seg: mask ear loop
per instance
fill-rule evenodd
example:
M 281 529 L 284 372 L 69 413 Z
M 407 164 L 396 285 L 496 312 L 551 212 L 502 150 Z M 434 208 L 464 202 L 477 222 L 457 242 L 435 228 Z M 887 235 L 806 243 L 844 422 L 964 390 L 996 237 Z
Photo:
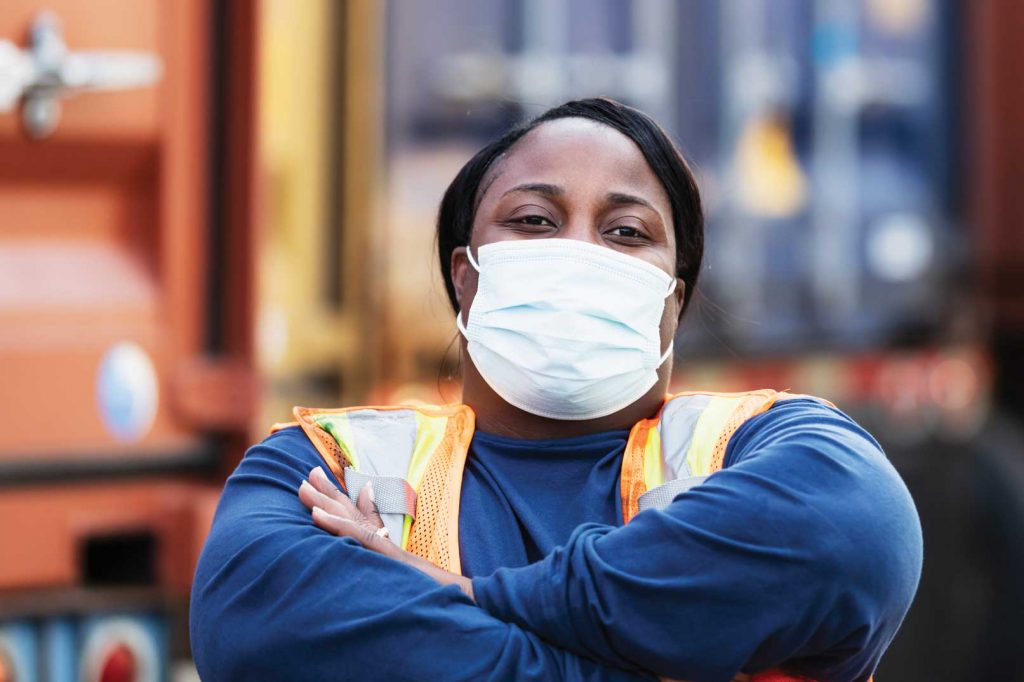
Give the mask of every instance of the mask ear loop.
M 670 343 L 668 348 L 659 360 L 658 367 L 659 367 L 672 355 L 674 348 L 674 338 Z M 665 296 L 666 298 L 674 292 L 677 286 L 678 277 L 673 277 L 669 288 Z
M 480 268 L 477 262 L 474 258 L 471 250 L 471 246 L 467 244 L 466 249 L 467 258 L 472 266 L 479 274 Z
M 455 314 L 457 328 L 464 337 L 468 339 L 468 332 L 462 320 L 462 314 L 461 310 Z M 466 249 L 467 258 L 473 268 L 479 273 L 480 271 L 480 267 L 472 255 L 471 246 L 467 244 Z
M 672 355 L 674 348 L 674 340 L 670 342 L 669 347 L 661 357 L 657 367 L 659 367 L 664 364 L 665 361 Z

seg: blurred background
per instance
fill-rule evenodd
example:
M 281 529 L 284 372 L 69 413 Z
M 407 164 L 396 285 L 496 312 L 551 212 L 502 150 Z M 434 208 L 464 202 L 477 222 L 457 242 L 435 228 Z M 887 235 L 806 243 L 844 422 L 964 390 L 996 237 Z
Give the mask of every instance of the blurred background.
M 456 332 L 435 261 L 434 222 L 441 192 L 473 152 L 512 125 L 568 98 L 607 95 L 648 111 L 677 141 L 699 177 L 708 217 L 708 250 L 699 293 L 676 342 L 674 389 L 726 390 L 768 387 L 826 396 L 877 435 L 914 494 L 925 531 L 925 567 L 918 599 L 875 678 L 881 681 L 1024 680 L 1024 234 L 1019 223 L 1024 206 L 1024 95 L 1018 75 L 1024 67 L 1024 4 L 1013 0 L 139 0 L 6 0 L 0 8 L 0 680 L 189 680 L 186 596 L 221 485 L 245 450 L 296 405 L 331 406 L 459 399 Z

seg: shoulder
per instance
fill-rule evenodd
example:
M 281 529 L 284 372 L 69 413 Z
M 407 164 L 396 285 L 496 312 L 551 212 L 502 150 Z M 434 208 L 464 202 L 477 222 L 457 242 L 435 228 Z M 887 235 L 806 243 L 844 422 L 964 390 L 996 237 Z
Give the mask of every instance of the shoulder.
M 738 463 L 754 453 L 758 448 L 790 442 L 815 443 L 831 453 L 838 451 L 849 453 L 854 452 L 877 464 L 887 463 L 882 447 L 872 435 L 846 414 L 826 401 L 809 396 L 801 396 L 775 402 L 770 409 L 749 419 L 736 430 L 730 442 L 726 459 L 726 466 Z
M 320 463 L 320 457 L 315 447 L 303 430 L 298 426 L 289 425 L 283 428 L 276 430 L 261 441 L 248 449 L 244 459 L 257 459 L 265 457 L 275 457 L 312 463 L 311 466 Z
M 874 516 L 881 505 L 890 505 L 885 513 L 892 517 L 903 517 L 907 523 L 917 524 L 916 511 L 906 487 L 877 440 L 857 422 L 835 407 L 822 401 L 803 397 L 778 402 L 765 412 L 749 419 L 736 431 L 727 448 L 726 468 L 752 469 L 770 476 L 779 484 L 814 496 L 816 504 L 830 503 L 835 514 L 841 513 L 840 507 L 862 513 L 866 519 Z
M 318 451 L 302 429 L 296 426 L 289 426 L 275 431 L 259 442 L 249 447 L 235 470 L 228 478 L 225 492 L 228 493 L 243 489 L 250 491 L 257 489 L 265 489 L 268 484 L 272 487 L 284 484 L 291 492 L 307 477 L 311 469 L 318 466 L 323 466 L 328 475 L 332 475 Z
M 312 447 L 306 435 L 297 424 L 292 423 L 282 427 L 276 428 L 270 433 L 260 442 L 252 447 L 266 447 L 282 449 L 290 449 L 302 444 Z
M 908 610 L 919 581 L 923 552 L 920 524 L 911 495 L 877 440 L 846 414 L 826 402 L 808 397 L 796 397 L 776 402 L 769 409 L 744 421 L 729 440 L 723 469 L 680 496 L 661 515 L 639 516 L 632 523 L 654 524 L 664 537 L 684 538 L 691 528 L 698 529 L 697 542 L 685 547 L 686 562 L 716 566 L 715 574 L 746 603 L 754 603 L 765 594 L 776 595 L 777 614 L 758 613 L 759 622 L 774 629 L 750 665 L 772 667 L 778 664 L 779 647 L 795 646 L 784 655 L 801 659 L 801 670 L 815 679 L 862 679 L 870 674 Z M 675 524 L 663 533 L 661 523 Z M 707 550 L 708 559 L 694 559 Z
M 828 536 L 831 559 L 836 569 L 842 574 L 859 574 L 852 583 L 863 587 L 888 582 L 899 596 L 894 602 L 910 603 L 921 569 L 922 545 L 920 522 L 914 503 L 901 477 L 889 461 L 878 441 L 846 414 L 829 404 L 810 398 L 797 398 L 776 403 L 770 410 L 747 421 L 730 441 L 727 465 L 739 475 L 754 475 L 805 511 L 800 514 Z M 880 588 L 880 593 L 891 599 L 894 595 L 890 589 Z

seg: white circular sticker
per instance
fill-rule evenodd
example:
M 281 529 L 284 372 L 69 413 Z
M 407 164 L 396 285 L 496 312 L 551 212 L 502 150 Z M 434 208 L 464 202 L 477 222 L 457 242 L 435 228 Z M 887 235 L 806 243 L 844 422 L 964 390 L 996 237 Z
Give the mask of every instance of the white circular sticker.
M 867 243 L 867 261 L 875 275 L 882 279 L 894 282 L 908 282 L 922 277 L 934 261 L 935 244 L 929 225 L 922 216 L 909 213 L 895 213 L 883 217 L 872 226 Z
M 102 358 L 97 375 L 96 392 L 101 419 L 109 432 L 117 439 L 123 442 L 136 442 L 147 434 L 156 416 L 158 401 L 158 380 L 154 364 L 148 354 L 135 342 L 120 342 L 109 349 Z

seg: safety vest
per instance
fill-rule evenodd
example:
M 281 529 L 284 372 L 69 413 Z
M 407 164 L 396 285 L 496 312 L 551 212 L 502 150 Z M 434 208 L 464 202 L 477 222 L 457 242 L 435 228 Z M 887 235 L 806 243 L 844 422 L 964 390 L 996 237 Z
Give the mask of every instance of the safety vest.
M 459 544 L 459 506 L 464 467 L 474 431 L 475 414 L 463 404 L 419 405 L 356 407 L 336 409 L 294 408 L 295 423 L 274 425 L 273 431 L 298 423 L 354 502 L 367 481 L 373 483 L 374 499 L 391 537 L 402 548 L 450 572 L 461 575 Z M 766 389 L 740 393 L 685 392 L 668 396 L 657 416 L 637 422 L 630 431 L 621 466 L 620 488 L 623 519 L 627 523 L 641 510 L 666 507 L 680 493 L 700 483 L 723 467 L 727 446 L 733 434 L 747 420 L 768 410 L 775 402 L 800 396 Z M 808 679 L 772 671 L 736 678 L 756 682 L 791 682 Z

